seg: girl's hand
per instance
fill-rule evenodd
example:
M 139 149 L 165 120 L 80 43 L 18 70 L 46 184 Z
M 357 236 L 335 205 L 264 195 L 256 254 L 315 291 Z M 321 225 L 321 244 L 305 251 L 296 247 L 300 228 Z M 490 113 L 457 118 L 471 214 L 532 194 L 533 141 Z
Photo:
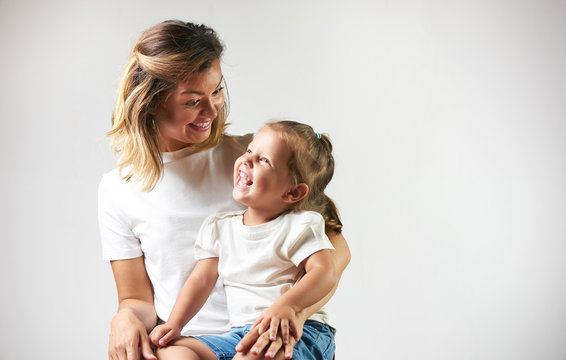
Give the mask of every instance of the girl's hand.
M 296 313 L 290 307 L 274 304 L 260 315 L 254 324 L 250 332 L 246 334 L 236 347 L 236 351 L 246 354 L 249 350 L 253 355 L 258 355 L 267 347 L 265 358 L 273 358 L 284 345 L 285 359 L 291 359 L 294 345 L 301 338 L 304 323 L 307 319 L 304 312 Z M 287 323 L 287 341 L 283 340 L 284 336 L 282 332 L 285 323 Z M 292 315 L 290 316 L 281 316 L 285 313 Z M 275 325 L 278 318 L 280 325 Z M 271 331 L 274 328 L 275 336 Z M 294 335 L 289 338 L 289 334 Z
M 164 323 L 166 324 L 159 325 L 154 328 L 150 334 L 149 337 L 152 343 L 157 346 L 162 347 L 166 346 L 171 340 L 174 340 L 180 337 L 180 328 L 172 325 L 168 323 Z
M 152 350 L 150 342 L 145 328 L 142 322 L 137 318 L 133 312 L 125 309 L 118 312 L 111 321 L 111 328 L 109 340 L 109 346 L 108 353 L 109 359 L 132 360 L 137 360 L 139 357 L 138 349 L 141 348 L 141 352 L 144 359 L 149 360 L 155 360 L 157 359 Z
M 246 334 L 242 340 L 236 345 L 236 351 L 246 355 L 249 351 L 254 355 L 258 355 L 262 353 L 264 349 L 268 349 L 265 352 L 264 357 L 268 359 L 275 358 L 279 351 L 285 351 L 285 359 L 292 359 L 293 349 L 296 342 L 294 337 L 290 337 L 288 344 L 283 347 L 283 343 L 279 332 L 276 341 L 269 341 L 269 332 L 264 332 L 263 334 L 259 334 L 256 327 Z
M 274 304 L 264 311 L 257 319 L 252 327 L 253 328 L 257 326 L 259 334 L 262 334 L 267 331 L 270 341 L 275 341 L 278 333 L 280 331 L 283 344 L 286 345 L 289 341 L 289 336 L 290 332 L 294 336 L 296 341 L 298 341 L 296 334 L 298 333 L 296 325 L 296 312 L 291 306 L 283 304 L 274 303 Z

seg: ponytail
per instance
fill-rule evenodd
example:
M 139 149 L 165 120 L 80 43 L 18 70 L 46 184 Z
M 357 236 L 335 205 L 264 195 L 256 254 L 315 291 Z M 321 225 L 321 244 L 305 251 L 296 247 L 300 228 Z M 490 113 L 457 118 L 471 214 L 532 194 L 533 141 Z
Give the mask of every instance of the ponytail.
M 311 126 L 293 121 L 280 121 L 265 125 L 274 129 L 280 133 L 282 138 L 292 150 L 292 155 L 288 165 L 292 176 L 297 184 L 304 183 L 310 188 L 306 197 L 294 204 L 292 211 L 315 211 L 320 213 L 325 221 L 325 231 L 340 233 L 342 229 L 342 225 L 336 205 L 324 192 L 326 187 L 333 177 L 334 169 L 334 160 L 331 141 L 327 135 L 314 132 Z

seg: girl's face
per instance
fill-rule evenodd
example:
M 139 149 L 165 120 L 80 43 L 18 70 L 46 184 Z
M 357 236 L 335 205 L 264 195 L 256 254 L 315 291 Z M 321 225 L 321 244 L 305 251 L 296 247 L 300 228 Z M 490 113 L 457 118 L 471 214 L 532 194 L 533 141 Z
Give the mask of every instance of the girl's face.
M 233 198 L 256 212 L 267 214 L 266 218 L 272 218 L 277 216 L 289 207 L 289 203 L 285 201 L 285 197 L 294 184 L 291 178 L 288 165 L 291 155 L 291 150 L 281 138 L 277 132 L 270 128 L 262 128 L 255 136 L 245 153 L 236 160 L 234 167 L 234 183 Z
M 181 149 L 189 145 L 201 143 L 210 136 L 212 123 L 224 103 L 224 97 L 222 89 L 222 74 L 219 61 L 215 60 L 209 69 L 192 75 L 185 80 L 179 82 L 171 92 L 155 115 L 155 121 L 160 133 L 159 139 L 160 151 L 173 151 Z

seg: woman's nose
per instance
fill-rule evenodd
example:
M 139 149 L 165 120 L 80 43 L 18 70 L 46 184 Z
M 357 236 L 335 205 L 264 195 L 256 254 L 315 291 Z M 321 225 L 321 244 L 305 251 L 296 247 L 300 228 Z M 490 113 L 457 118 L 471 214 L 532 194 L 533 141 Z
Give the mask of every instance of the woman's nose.
M 216 118 L 218 113 L 218 109 L 220 109 L 222 105 L 222 104 L 217 101 L 216 102 L 212 99 L 208 99 L 203 105 L 203 114 L 212 119 Z

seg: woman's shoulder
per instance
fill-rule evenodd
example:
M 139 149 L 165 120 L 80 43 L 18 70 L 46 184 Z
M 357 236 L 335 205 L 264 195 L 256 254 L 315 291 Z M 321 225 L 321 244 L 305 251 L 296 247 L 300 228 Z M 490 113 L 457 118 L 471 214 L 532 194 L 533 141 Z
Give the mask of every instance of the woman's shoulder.
M 225 135 L 223 140 L 221 144 L 223 147 L 236 149 L 241 150 L 239 149 L 245 150 L 253 138 L 253 133 L 248 133 L 250 134 L 240 135 Z
M 105 193 L 112 194 L 112 196 L 117 196 L 121 194 L 129 193 L 135 189 L 139 184 L 134 181 L 128 181 L 124 179 L 123 172 L 127 172 L 127 169 L 122 169 L 122 171 L 118 168 L 114 168 L 106 173 L 102 176 L 98 186 L 99 193 Z
M 119 169 L 115 168 L 103 174 L 103 175 L 99 183 L 99 188 L 113 188 L 117 186 L 122 182 L 122 178 L 121 178 Z

